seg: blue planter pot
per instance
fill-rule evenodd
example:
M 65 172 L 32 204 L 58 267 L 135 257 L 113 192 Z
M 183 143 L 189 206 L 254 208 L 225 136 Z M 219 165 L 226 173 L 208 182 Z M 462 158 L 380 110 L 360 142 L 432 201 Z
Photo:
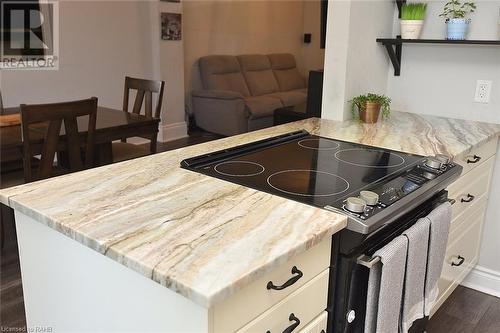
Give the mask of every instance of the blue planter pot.
M 448 19 L 447 22 L 447 39 L 452 40 L 465 40 L 466 38 L 468 26 L 470 23 L 470 19 L 465 19 L 461 18 L 459 19 Z

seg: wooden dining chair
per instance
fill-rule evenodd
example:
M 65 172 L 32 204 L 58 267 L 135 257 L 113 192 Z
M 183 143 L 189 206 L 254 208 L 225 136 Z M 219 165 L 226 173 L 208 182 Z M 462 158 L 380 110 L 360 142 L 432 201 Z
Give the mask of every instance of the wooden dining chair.
M 161 81 L 149 80 L 127 77 L 125 79 L 123 103 L 123 111 L 138 114 L 142 114 L 150 118 L 160 118 L 162 105 L 165 82 Z M 141 146 L 128 143 L 123 138 L 120 142 L 116 142 L 112 144 L 113 155 L 113 161 L 117 162 L 148 155 L 152 153 L 156 153 L 157 143 L 157 133 L 145 138 L 150 140 L 150 148 L 149 150 Z M 136 93 L 135 99 L 131 110 L 129 107 L 130 91 L 135 89 Z M 157 94 L 157 102 L 153 113 L 153 93 Z M 144 113 L 140 112 L 144 109 Z
M 2 98 L 1 89 L 0 91 L 0 113 L 3 114 L 3 102 Z
M 94 143 L 97 109 L 97 98 L 93 97 L 89 99 L 61 103 L 28 105 L 24 104 L 20 105 L 21 114 L 23 149 L 23 165 L 25 182 L 52 177 L 54 173 L 79 171 L 93 166 L 94 152 Z M 54 157 L 58 151 L 66 151 L 68 159 L 68 167 L 64 170 L 55 170 L 54 165 Z M 86 138 L 80 142 L 81 134 L 78 130 L 77 118 L 88 116 L 88 128 Z M 32 157 L 40 154 L 40 161 L 35 168 L 32 164 Z M 63 121 L 65 133 L 61 136 L 61 130 Z M 45 133 L 41 135 L 42 140 L 33 133 Z M 84 157 L 82 157 L 82 149 L 84 149 Z

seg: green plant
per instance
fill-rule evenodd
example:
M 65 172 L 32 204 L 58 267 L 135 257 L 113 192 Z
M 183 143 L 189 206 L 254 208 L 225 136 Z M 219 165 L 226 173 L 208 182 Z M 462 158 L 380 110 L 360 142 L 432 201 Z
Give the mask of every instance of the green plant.
M 463 3 L 458 0 L 451 0 L 445 4 L 443 11 L 439 16 L 441 17 L 445 17 L 446 19 L 450 19 L 465 18 L 466 15 L 475 11 L 476 7 L 475 3 L 471 1 L 472 2 L 463 2 Z
M 402 5 L 401 12 L 401 20 L 423 20 L 425 17 L 427 7 L 427 3 L 406 3 Z
M 390 109 L 391 99 L 384 95 L 380 95 L 369 93 L 365 95 L 360 95 L 356 97 L 349 101 L 351 104 L 351 111 L 354 118 L 356 115 L 356 106 L 360 112 L 361 111 L 365 110 L 366 106 L 366 102 L 370 102 L 377 103 L 381 108 L 383 118 L 388 118 L 390 114 Z

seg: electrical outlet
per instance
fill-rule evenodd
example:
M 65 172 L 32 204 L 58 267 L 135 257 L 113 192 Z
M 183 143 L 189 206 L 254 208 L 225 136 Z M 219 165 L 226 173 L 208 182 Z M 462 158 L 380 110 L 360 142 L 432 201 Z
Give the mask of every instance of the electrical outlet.
M 492 81 L 486 80 L 477 80 L 476 87 L 475 96 L 474 101 L 480 103 L 489 103 L 492 84 Z

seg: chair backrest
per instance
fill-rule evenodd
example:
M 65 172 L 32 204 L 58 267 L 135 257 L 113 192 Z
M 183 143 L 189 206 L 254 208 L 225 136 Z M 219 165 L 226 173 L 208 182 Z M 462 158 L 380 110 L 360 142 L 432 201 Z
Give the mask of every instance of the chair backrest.
M 23 161 L 25 180 L 27 182 L 51 177 L 53 172 L 53 163 L 56 152 L 62 150 L 67 151 L 70 171 L 77 171 L 87 168 L 92 167 L 94 155 L 94 143 L 97 109 L 97 97 L 84 100 L 60 103 L 29 105 L 21 104 L 21 114 L 23 147 Z M 78 128 L 77 117 L 88 116 L 88 123 L 84 159 L 82 159 L 82 145 Z M 31 161 L 33 157 L 40 154 L 42 156 L 35 175 L 33 175 Z M 64 122 L 65 140 L 60 142 L 62 122 Z M 39 141 L 42 136 L 43 142 Z
M 145 102 L 145 113 L 146 117 L 153 118 L 152 105 L 152 93 L 158 93 L 157 103 L 154 114 L 154 118 L 160 118 L 165 81 L 148 80 L 133 78 L 126 76 L 125 81 L 123 107 L 123 111 L 129 112 L 129 93 L 131 89 L 137 90 L 137 93 L 131 113 L 140 114 L 144 100 Z

